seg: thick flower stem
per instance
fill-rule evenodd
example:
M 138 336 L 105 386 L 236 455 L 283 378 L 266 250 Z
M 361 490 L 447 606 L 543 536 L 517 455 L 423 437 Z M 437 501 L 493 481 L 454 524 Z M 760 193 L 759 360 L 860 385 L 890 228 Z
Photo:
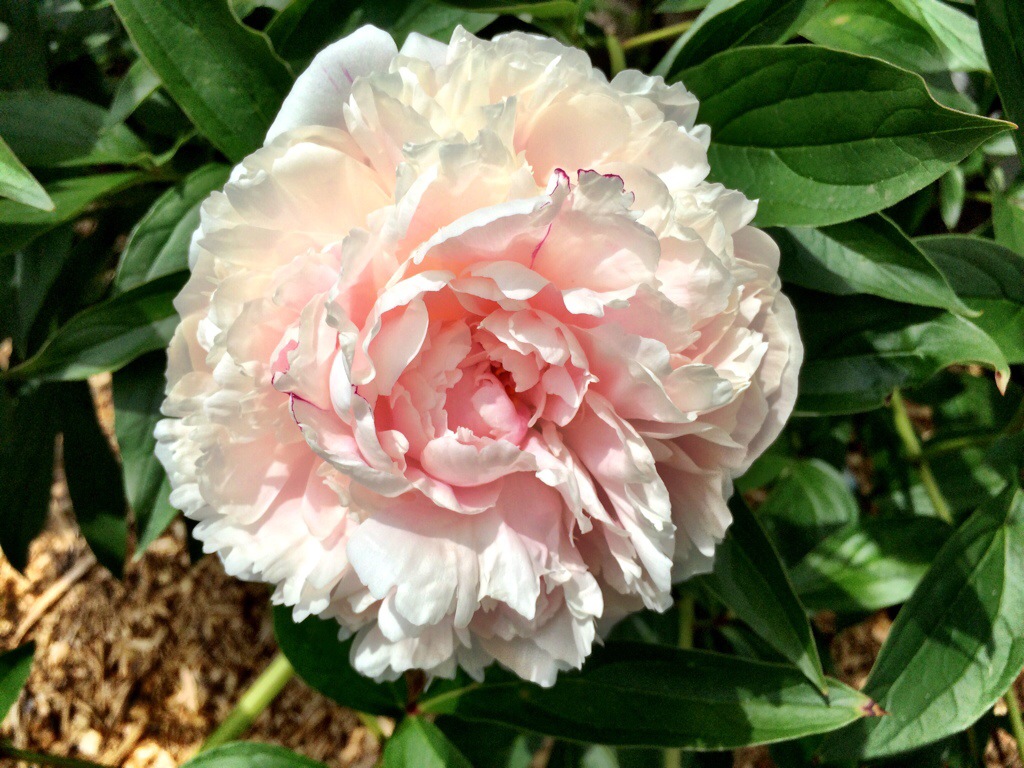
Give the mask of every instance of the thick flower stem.
M 695 595 L 688 590 L 683 592 L 678 601 L 679 617 L 679 625 L 678 646 L 683 650 L 693 649 L 695 621 Z M 664 768 L 682 768 L 682 750 L 675 748 L 664 749 Z
M 1015 685 L 1011 684 L 1004 696 L 1007 706 L 1008 714 L 1014 738 L 1017 744 L 1017 748 L 1022 762 L 1024 762 L 1024 721 L 1016 694 Z
M 906 406 L 898 389 L 893 392 L 891 399 L 895 428 L 903 444 L 907 458 L 916 465 L 924 487 L 938 516 L 947 523 L 953 524 L 953 515 L 939 487 L 928 461 L 924 458 L 921 444 L 908 415 Z
M 18 749 L 6 742 L 0 742 L 0 758 L 8 758 L 39 766 L 58 768 L 108 768 L 100 764 L 89 761 L 58 756 Z
M 693 25 L 693 21 L 690 20 L 638 35 L 623 41 L 622 46 L 623 50 L 629 50 L 647 45 L 665 39 L 675 37 L 685 32 Z
M 283 653 L 279 652 L 259 677 L 243 694 L 234 708 L 223 722 L 207 739 L 200 748 L 200 752 L 225 744 L 244 734 L 252 725 L 255 720 L 271 703 L 295 674 L 293 667 Z

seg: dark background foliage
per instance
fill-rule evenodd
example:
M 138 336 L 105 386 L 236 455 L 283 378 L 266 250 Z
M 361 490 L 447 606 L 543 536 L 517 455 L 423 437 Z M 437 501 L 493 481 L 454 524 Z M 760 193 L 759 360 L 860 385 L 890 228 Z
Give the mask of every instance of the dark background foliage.
M 807 350 L 797 415 L 774 446 L 738 482 L 733 525 L 713 573 L 681 586 L 672 612 L 628 618 L 584 669 L 545 691 L 492 669 L 485 682 L 437 681 L 425 691 L 371 683 L 352 672 L 333 624 L 275 614 L 279 646 L 306 682 L 345 706 L 401 721 L 383 753 L 384 766 L 528 766 L 545 734 L 549 766 L 721 765 L 714 751 L 770 742 L 778 765 L 977 766 L 979 744 L 997 726 L 1024 735 L 1015 698 L 992 710 L 1024 666 L 1024 494 L 1018 488 L 1024 444 L 1024 175 L 1024 6 L 1017 0 L 667 0 L 659 4 L 584 0 L 530 2 L 298 0 L 0 0 L 0 549 L 16 568 L 46 521 L 55 448 L 63 457 L 74 516 L 99 561 L 116 575 L 176 518 L 151 437 L 163 391 L 163 350 L 177 321 L 171 301 L 185 280 L 187 247 L 203 198 L 225 181 L 231 165 L 258 146 L 292 81 L 320 48 L 366 22 L 388 29 L 399 42 L 412 30 L 445 40 L 458 23 L 486 37 L 514 28 L 541 32 L 583 48 L 609 75 L 628 65 L 683 82 L 702 100 L 699 120 L 712 127 L 712 177 L 761 201 L 757 220 L 780 245 L 785 290 L 794 300 Z M 814 614 L 846 627 L 881 609 L 896 620 L 862 692 L 836 681 Z M 241 742 L 204 753 L 190 764 L 207 767 L 316 765 L 285 750 Z M 97 425 L 87 379 L 113 372 L 117 454 Z M 27 645 L 0 656 L 0 714 L 15 702 L 32 660 Z

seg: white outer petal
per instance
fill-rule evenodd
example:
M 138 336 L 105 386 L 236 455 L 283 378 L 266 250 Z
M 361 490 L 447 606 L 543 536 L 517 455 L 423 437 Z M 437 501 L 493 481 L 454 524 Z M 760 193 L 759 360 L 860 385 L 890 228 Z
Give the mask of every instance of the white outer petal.
M 343 105 L 347 102 L 354 78 L 377 72 L 385 72 L 398 51 L 393 39 L 389 34 L 375 27 L 367 25 L 327 47 L 317 55 L 296 81 L 268 132 L 265 145 L 286 131 L 306 125 L 344 126 Z

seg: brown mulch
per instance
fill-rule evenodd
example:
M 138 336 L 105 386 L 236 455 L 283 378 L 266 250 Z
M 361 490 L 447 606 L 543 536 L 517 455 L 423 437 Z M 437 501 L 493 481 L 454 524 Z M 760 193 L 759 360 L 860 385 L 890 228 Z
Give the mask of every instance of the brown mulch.
M 0 554 L 0 652 L 32 640 L 36 645 L 35 661 L 26 689 L 0 728 L 0 738 L 10 738 L 15 747 L 131 768 L 172 768 L 188 759 L 232 708 L 243 691 L 265 667 L 276 651 L 266 587 L 228 578 L 215 557 L 206 557 L 192 566 L 187 553 L 184 527 L 179 521 L 136 562 L 129 564 L 120 583 L 96 562 L 75 527 L 58 456 L 48 526 L 31 547 L 29 565 L 21 575 Z M 295 679 L 260 717 L 245 738 L 284 745 L 335 768 L 368 767 L 376 763 L 380 748 L 352 711 L 340 707 Z M 93 382 L 102 424 L 110 436 L 114 425 L 108 380 Z

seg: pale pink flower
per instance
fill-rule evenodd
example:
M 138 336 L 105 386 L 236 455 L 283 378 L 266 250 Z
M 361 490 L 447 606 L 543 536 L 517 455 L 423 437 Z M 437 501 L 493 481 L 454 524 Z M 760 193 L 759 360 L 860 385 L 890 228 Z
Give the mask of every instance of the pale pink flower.
M 413 34 L 399 52 L 388 34 L 366 26 L 322 52 L 298 80 L 261 148 L 236 167 L 225 189 L 206 200 L 190 254 L 191 278 L 175 303 L 183 319 L 169 350 L 168 388 L 157 448 L 173 485 L 172 502 L 198 523 L 195 533 L 233 576 L 275 584 L 274 602 L 338 621 L 343 636 L 356 632 L 351 661 L 365 675 L 391 679 L 412 668 L 450 677 L 459 665 L 477 677 L 494 659 L 524 678 L 550 686 L 559 671 L 579 667 L 603 633 L 631 610 L 668 608 L 672 583 L 707 570 L 731 520 L 726 504 L 733 482 L 778 434 L 794 403 L 802 350 L 791 305 L 779 292 L 778 250 L 768 236 L 749 226 L 756 206 L 738 193 L 706 181 L 708 130 L 694 124 L 697 102 L 683 87 L 627 70 L 608 82 L 583 53 L 544 38 L 514 33 L 486 42 L 459 30 L 447 46 Z

